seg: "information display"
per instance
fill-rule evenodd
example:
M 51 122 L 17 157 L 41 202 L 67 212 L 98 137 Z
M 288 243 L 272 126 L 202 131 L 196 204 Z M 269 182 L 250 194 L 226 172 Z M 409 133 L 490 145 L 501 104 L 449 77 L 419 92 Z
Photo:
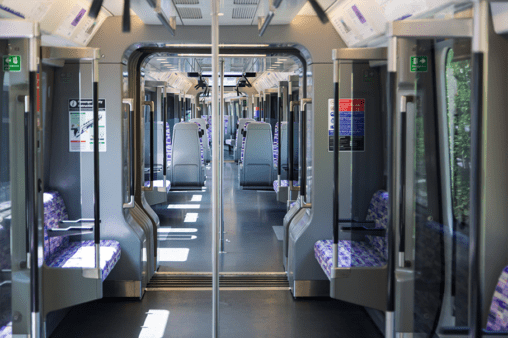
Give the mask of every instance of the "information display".
M 93 111 L 93 99 L 69 99 L 69 152 L 93 152 L 93 138 L 94 134 Z M 105 99 L 99 99 L 99 152 L 106 152 L 106 103 Z
M 340 99 L 339 104 L 339 151 L 365 151 L 365 99 Z M 334 145 L 334 122 L 336 116 L 334 112 L 334 99 L 328 99 L 328 128 L 329 140 L 328 151 L 333 153 Z

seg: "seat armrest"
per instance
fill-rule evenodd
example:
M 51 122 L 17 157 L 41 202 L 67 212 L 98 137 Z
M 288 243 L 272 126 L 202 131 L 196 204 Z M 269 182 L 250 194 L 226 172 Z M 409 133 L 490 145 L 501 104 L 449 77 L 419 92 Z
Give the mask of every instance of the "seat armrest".
M 369 228 L 362 226 L 356 226 L 354 227 L 341 227 L 342 232 L 343 231 L 349 231 L 353 233 L 358 233 L 364 235 L 377 236 L 384 237 L 386 233 L 386 229 L 381 229 Z
M 61 237 L 86 234 L 91 234 L 93 231 L 94 227 L 92 226 L 87 226 L 83 225 L 81 226 L 77 225 L 73 225 L 65 228 L 51 228 L 47 229 L 48 235 L 50 237 Z

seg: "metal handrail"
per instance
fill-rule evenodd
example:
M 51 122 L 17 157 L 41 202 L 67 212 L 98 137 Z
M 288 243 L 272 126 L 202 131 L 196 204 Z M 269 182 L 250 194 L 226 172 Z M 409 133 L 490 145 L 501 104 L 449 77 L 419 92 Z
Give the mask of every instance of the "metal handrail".
M 288 168 L 289 172 L 288 176 L 289 184 L 289 191 L 296 191 L 300 192 L 301 187 L 293 187 L 294 173 L 294 142 L 293 144 L 294 138 L 294 106 L 300 106 L 300 101 L 291 101 L 292 94 L 289 94 L 289 109 L 288 120 L 290 123 L 288 126 L 288 146 L 289 156 L 288 154 L 289 163 Z M 291 82 L 289 82 L 289 92 L 291 92 Z
M 301 140 L 300 145 L 301 166 L 300 185 L 300 194 L 302 197 L 302 205 L 306 203 L 303 202 L 306 201 L 307 162 L 306 154 L 307 134 L 307 124 L 306 126 L 307 118 L 307 113 L 306 108 L 307 104 L 312 103 L 312 98 L 304 98 L 300 100 L 300 125 L 301 132 L 300 139 Z
M 154 126 L 153 127 L 154 121 L 154 115 L 155 105 L 153 101 L 144 101 L 143 106 L 150 106 L 149 119 L 150 131 L 149 135 L 150 139 L 150 148 L 149 153 L 150 151 L 150 185 L 144 190 L 153 190 L 154 188 L 154 179 L 155 175 L 154 166 L 154 134 L 153 130 Z
M 128 203 L 123 203 L 123 208 L 126 209 L 134 208 L 135 204 L 134 193 L 134 172 L 133 147 L 134 149 L 133 141 L 134 137 L 133 136 L 133 115 L 134 113 L 133 108 L 134 104 L 134 100 L 130 98 L 126 98 L 121 102 L 129 106 L 128 121 L 129 129 L 128 134 L 129 156 L 129 160 L 130 164 L 128 168 L 128 173 L 130 182 L 129 187 L 129 193 L 130 199 Z

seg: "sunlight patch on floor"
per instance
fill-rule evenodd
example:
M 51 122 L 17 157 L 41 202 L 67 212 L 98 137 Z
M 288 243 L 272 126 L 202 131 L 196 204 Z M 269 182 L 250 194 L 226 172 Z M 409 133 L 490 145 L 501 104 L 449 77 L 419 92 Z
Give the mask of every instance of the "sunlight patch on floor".
M 164 337 L 164 333 L 167 325 L 170 312 L 167 310 L 155 310 L 151 309 L 147 312 L 147 316 L 143 325 L 140 333 L 139 338 L 160 338 Z
M 160 248 L 160 261 L 171 262 L 183 262 L 187 261 L 189 252 L 191 250 L 188 248 Z

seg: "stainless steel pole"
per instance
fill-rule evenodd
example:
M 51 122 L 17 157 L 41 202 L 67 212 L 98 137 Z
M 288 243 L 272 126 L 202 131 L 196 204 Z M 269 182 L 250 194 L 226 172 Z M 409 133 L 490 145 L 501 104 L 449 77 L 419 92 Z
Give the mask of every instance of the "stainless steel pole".
M 212 338 L 218 338 L 219 334 L 219 242 L 221 214 L 220 209 L 221 194 L 220 177 L 222 169 L 220 165 L 220 136 L 219 123 L 221 116 L 218 109 L 218 97 L 219 93 L 218 86 L 219 58 L 219 0 L 212 0 L 211 4 L 212 14 L 211 38 L 212 40 L 212 136 L 212 215 L 213 219 L 212 224 L 212 282 L 213 286 L 212 299 L 213 308 L 212 321 Z
M 225 130 L 224 121 L 225 112 L 224 89 L 224 59 L 222 59 L 220 63 L 221 75 L 220 107 L 221 115 L 219 120 L 220 122 L 220 169 L 220 187 L 221 195 L 220 203 L 221 219 L 220 226 L 221 224 L 220 239 L 220 253 L 225 253 L 225 241 L 224 234 L 225 236 L 224 225 L 224 198 L 222 193 L 223 189 L 223 183 L 224 179 L 223 175 L 224 161 L 224 128 Z

